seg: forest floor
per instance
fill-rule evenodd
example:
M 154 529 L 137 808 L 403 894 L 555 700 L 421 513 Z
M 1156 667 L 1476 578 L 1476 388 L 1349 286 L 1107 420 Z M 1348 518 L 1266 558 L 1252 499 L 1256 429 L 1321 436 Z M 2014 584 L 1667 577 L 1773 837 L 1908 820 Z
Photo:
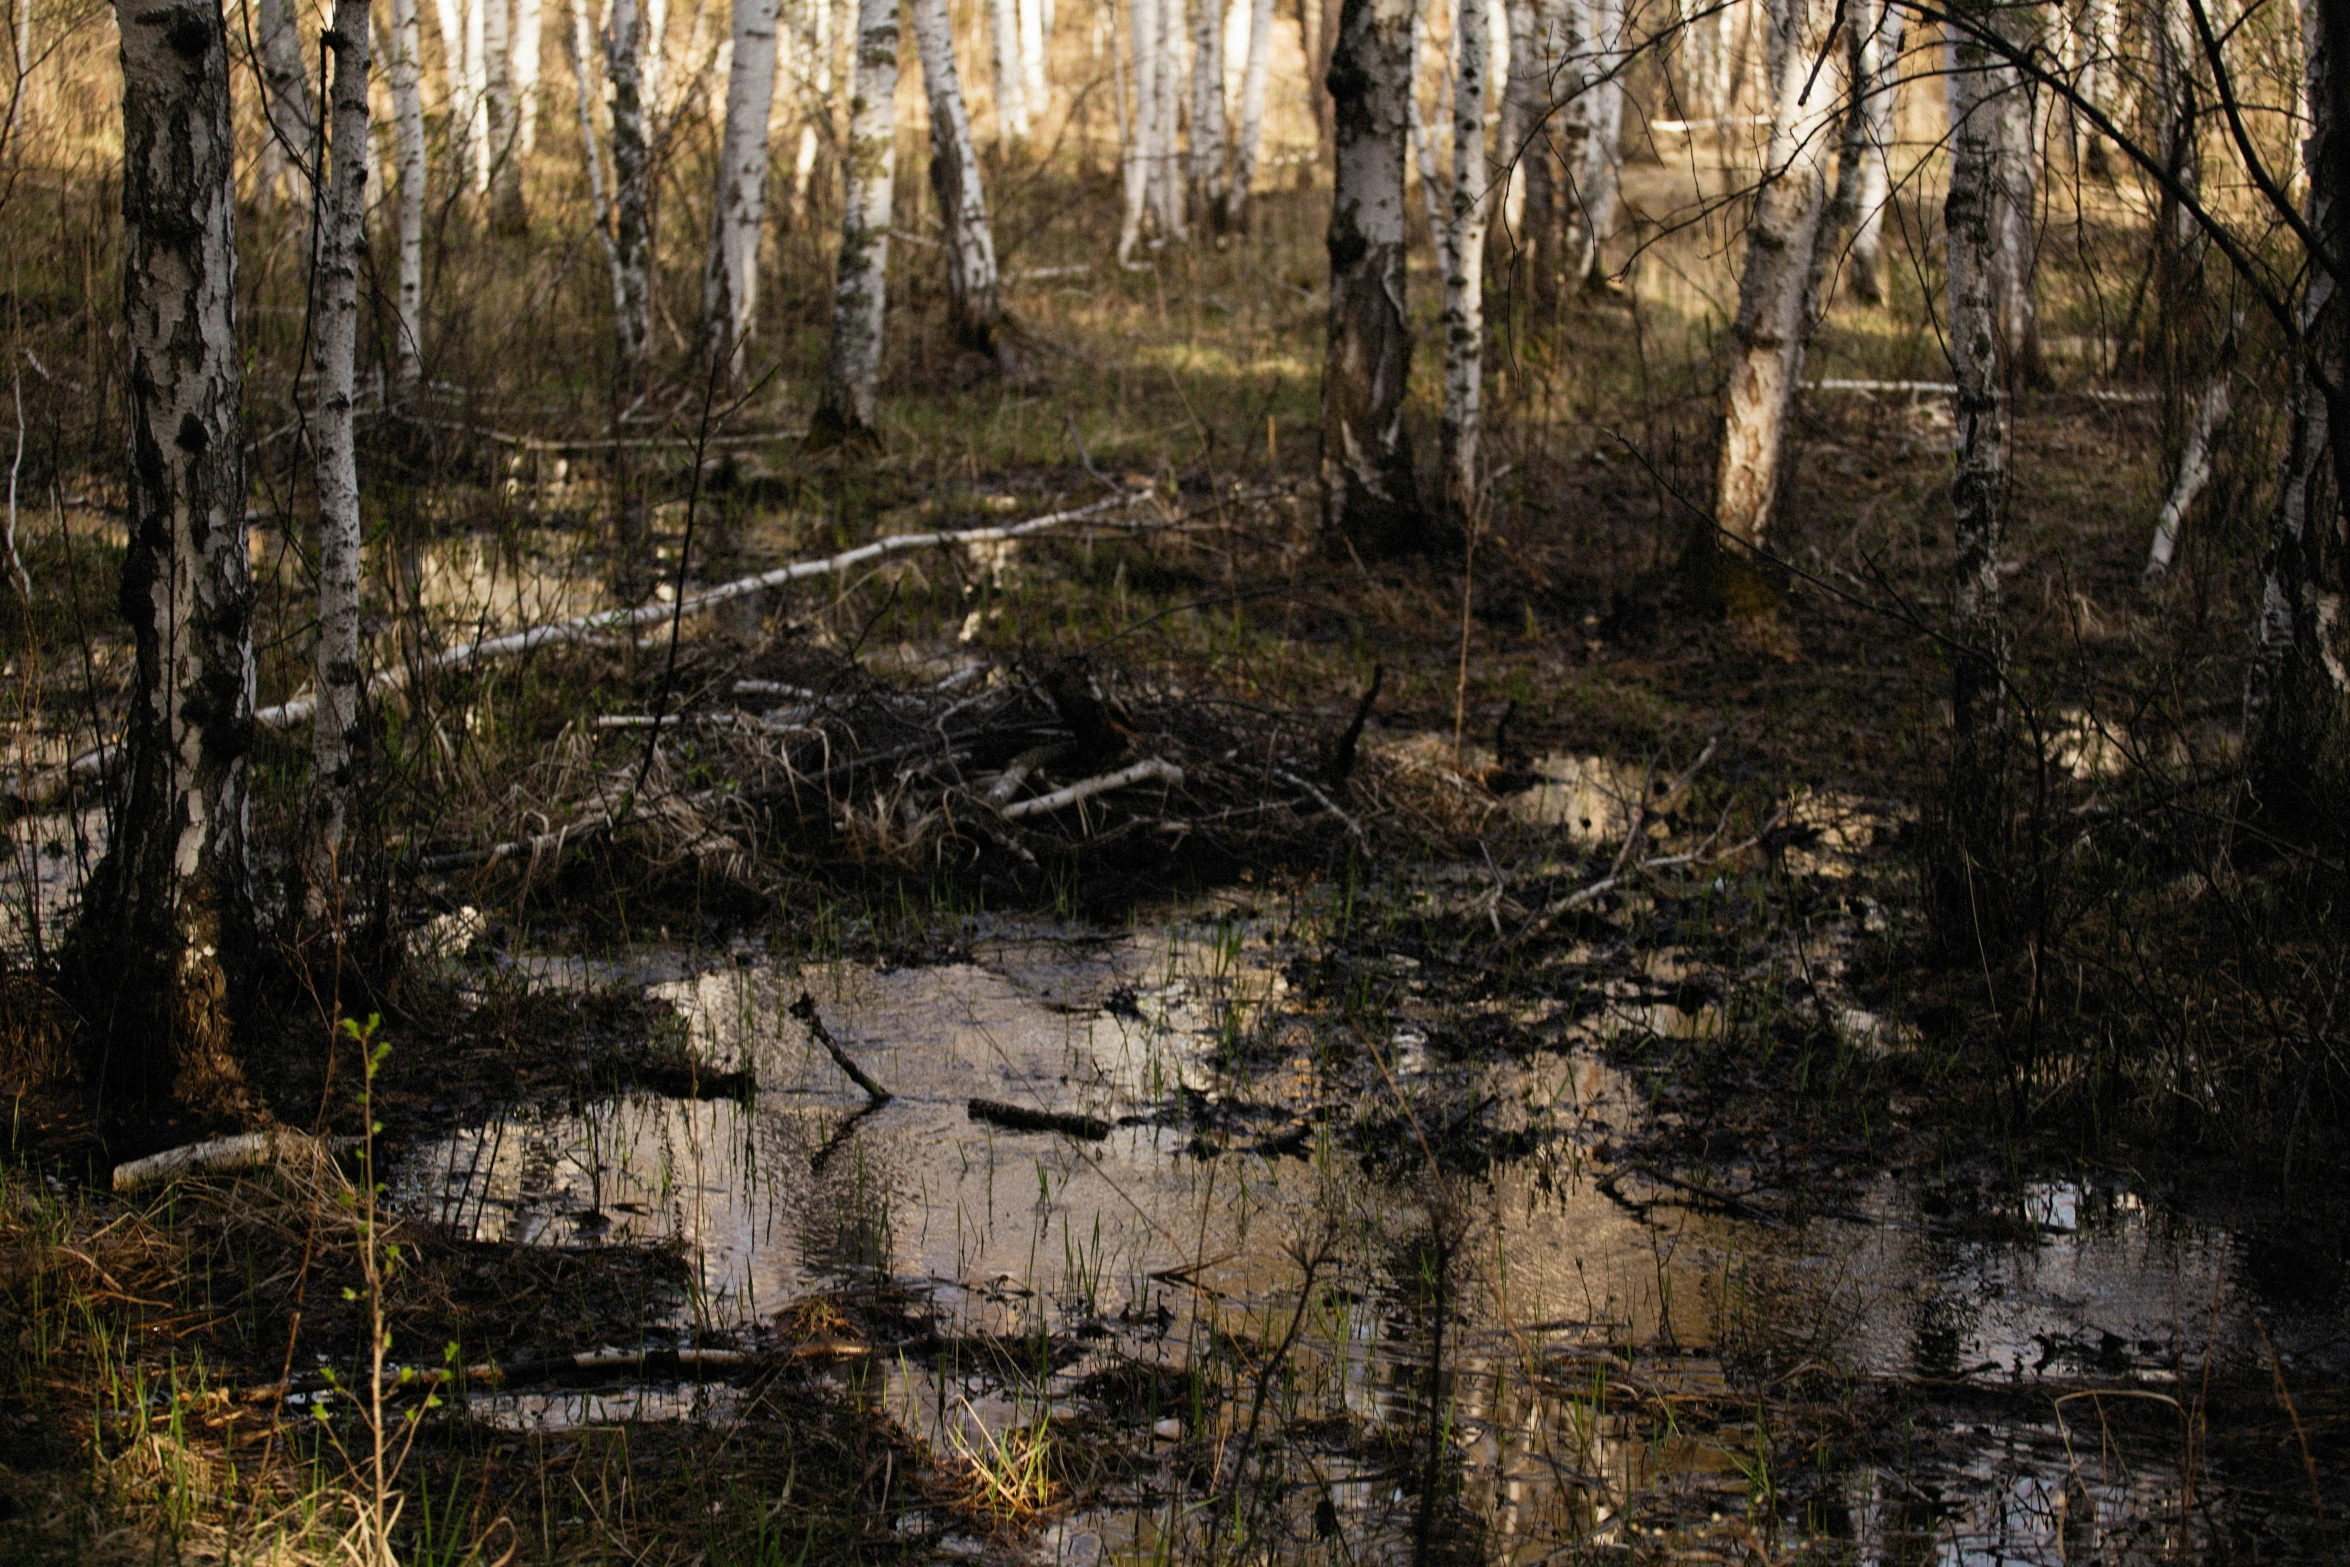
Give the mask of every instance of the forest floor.
M 2228 763 L 2258 480 L 2230 470 L 2166 589 L 2141 584 L 2163 416 L 2083 350 L 2012 408 L 2019 816 L 2062 843 L 2031 940 L 1958 954 L 1928 909 L 1945 658 L 1936 640 L 1950 421 L 1932 392 L 1807 397 L 1767 617 L 1728 624 L 1698 610 L 1691 554 L 1723 271 L 1702 225 L 1645 252 L 1626 285 L 1503 338 L 1488 517 L 1468 555 L 1369 567 L 1320 547 L 1312 483 L 1320 197 L 1278 192 L 1257 236 L 1120 274 L 1100 258 L 1101 191 L 1008 184 L 1006 264 L 1046 371 L 1039 387 L 959 386 L 925 274 L 909 279 L 877 458 L 806 460 L 784 439 L 820 340 L 800 330 L 775 381 L 712 425 L 680 394 L 676 439 L 749 431 L 708 464 L 652 457 L 632 476 L 482 434 L 535 428 L 525 373 L 374 449 L 387 646 L 677 594 L 894 533 L 1004 523 L 1129 495 L 1094 521 L 1004 547 L 916 552 L 724 610 L 415 684 L 385 705 L 367 953 L 334 991 L 281 995 L 280 1118 L 373 1144 L 117 1200 L 100 1189 L 112 1161 L 209 1130 L 188 1124 L 102 1145 L 49 1054 L 37 972 L 10 977 L 20 1093 L 0 1223 L 0 1550 L 19 1560 L 324 1559 L 379 1520 L 413 1561 L 1255 1560 L 2335 1559 L 2329 1502 L 2350 1478 L 2345 1217 L 2298 1107 L 2258 1124 L 2183 1110 L 2173 1051 L 2257 1081 L 2258 1030 L 2300 1027 L 2329 943 L 2260 901 L 2307 895 L 2291 857 L 2186 831 Z M 29 717 L 61 753 L 103 672 L 108 520 L 95 505 L 25 536 L 55 688 Z M 1858 308 L 1834 319 L 1813 368 L 1828 378 L 1938 379 L 1932 340 Z M 31 816 L 26 880 L 63 907 L 96 813 Z M 264 739 L 263 838 L 294 816 L 298 737 Z M 299 625 L 299 550 L 262 529 L 272 624 Z M 1660 171 L 1634 170 L 1635 230 L 1655 235 L 1688 191 Z M 597 522 L 622 482 L 647 487 L 646 528 L 616 545 Z M 1166 769 L 1019 817 L 1005 808 L 1148 761 Z M 263 700 L 299 688 L 298 639 L 270 637 Z M 337 1021 L 370 1017 L 389 1056 L 363 1103 L 362 1046 Z M 2093 337 L 2087 293 L 2051 324 Z M 366 1361 L 379 1310 L 392 1370 Z

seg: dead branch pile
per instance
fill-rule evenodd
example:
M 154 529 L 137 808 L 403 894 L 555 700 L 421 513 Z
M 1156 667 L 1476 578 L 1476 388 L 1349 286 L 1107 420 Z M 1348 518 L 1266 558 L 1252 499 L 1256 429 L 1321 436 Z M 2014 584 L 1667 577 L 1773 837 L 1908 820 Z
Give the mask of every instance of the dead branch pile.
M 1352 797 L 1359 730 L 1321 715 L 1284 714 L 1186 691 L 1081 660 L 993 663 L 975 657 L 914 684 L 890 682 L 842 656 L 784 643 L 724 666 L 704 662 L 671 700 L 647 699 L 648 711 L 577 720 L 505 806 L 527 830 L 500 842 L 422 844 L 411 862 L 424 873 L 449 874 L 512 861 L 541 869 L 577 845 L 624 834 L 659 866 L 689 862 L 753 886 L 774 883 L 779 845 L 821 843 L 864 862 L 1012 874 L 1115 858 L 1135 866 L 1201 851 L 1232 857 L 1319 855 L 1342 835 L 1366 832 Z

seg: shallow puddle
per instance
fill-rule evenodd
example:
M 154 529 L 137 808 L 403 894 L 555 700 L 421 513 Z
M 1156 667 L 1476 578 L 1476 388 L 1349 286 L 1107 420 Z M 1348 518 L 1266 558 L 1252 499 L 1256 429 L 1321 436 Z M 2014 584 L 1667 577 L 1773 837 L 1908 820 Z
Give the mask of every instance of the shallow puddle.
M 2045 1183 L 1996 1212 L 1940 1212 L 1935 1198 L 1886 1179 L 1832 1213 L 1807 1213 L 1731 1168 L 1667 1171 L 1618 1162 L 1613 1142 L 1646 1108 L 1592 1043 L 1510 1064 L 1444 1064 L 1406 1026 L 1384 1043 L 1370 1100 L 1324 1067 L 1328 1036 L 1288 995 L 1272 921 L 1232 910 L 1122 934 L 998 926 L 971 941 L 968 961 L 906 969 L 642 953 L 604 966 L 676 1005 L 713 1072 L 750 1066 L 760 1087 L 744 1101 L 618 1096 L 575 1115 L 507 1116 L 413 1150 L 400 1175 L 402 1203 L 473 1236 L 538 1244 L 677 1243 L 693 1265 L 694 1291 L 647 1338 L 801 1355 L 975 1475 L 1083 1480 L 1083 1500 L 1030 1540 L 1046 1560 L 1182 1560 L 1237 1529 L 1272 1559 L 1316 1556 L 1334 1530 L 1356 1558 L 1411 1560 L 1445 1530 L 1488 1560 L 1529 1563 L 1629 1545 L 1724 1558 L 1825 1539 L 1862 1560 L 2042 1561 L 2195 1553 L 2267 1526 L 2236 1508 L 2220 1460 L 2179 1436 L 2192 1384 L 2338 1371 L 2346 1337 L 2335 1300 L 2263 1301 L 2244 1288 L 2241 1248 L 2225 1227 L 2169 1213 L 2124 1187 Z M 713 1417 L 728 1388 L 606 1385 L 477 1394 L 475 1414 L 505 1427 Z M 887 1298 L 934 1324 L 916 1344 L 851 1343 L 857 1304 Z M 805 991 L 836 1040 L 893 1097 L 869 1103 L 787 1010 Z M 973 1118 L 973 1099 L 1106 1123 L 1106 1136 L 1014 1130 Z M 1415 1147 L 1447 1143 L 1468 1125 L 1492 1156 L 1438 1177 Z M 1629 1027 L 1694 1030 L 1703 1015 L 1600 1013 L 1569 1040 Z

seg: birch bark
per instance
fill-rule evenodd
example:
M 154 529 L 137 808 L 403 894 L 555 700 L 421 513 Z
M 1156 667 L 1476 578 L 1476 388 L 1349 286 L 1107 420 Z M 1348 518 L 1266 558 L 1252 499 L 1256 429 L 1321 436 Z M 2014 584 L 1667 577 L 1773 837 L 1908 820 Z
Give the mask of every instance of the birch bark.
M 1191 209 L 1212 225 L 1220 223 L 1228 186 L 1224 83 L 1222 0 L 1191 0 L 1192 54 L 1189 181 L 1192 195 Z
M 1585 16 L 1589 55 L 1586 120 L 1588 130 L 1578 188 L 1584 263 L 1580 274 L 1587 283 L 1599 283 L 1607 273 L 1603 247 L 1614 232 L 1620 196 L 1621 143 L 1624 103 L 1623 0 L 1590 0 Z
M 999 139 L 1009 142 L 1025 139 L 1030 129 L 1020 54 L 1019 0 L 987 0 L 994 75 L 996 117 Z
M 757 260 L 764 223 L 769 138 L 778 60 L 779 18 L 777 0 L 734 0 L 724 119 L 703 301 L 704 351 L 724 363 L 730 382 L 742 376 L 756 306 Z
M 1185 22 L 1184 0 L 1157 0 L 1155 11 L 1158 28 L 1151 124 L 1151 205 L 1161 236 L 1179 242 L 1187 238 L 1186 185 L 1178 148 Z
M 616 383 L 623 405 L 642 391 L 650 333 L 650 309 L 648 184 L 650 156 L 641 97 L 640 54 L 643 27 L 635 0 L 612 0 L 609 25 L 604 38 L 607 77 L 611 92 L 613 263 L 616 299 Z
M 1131 92 L 1122 90 L 1122 210 L 1116 256 L 1121 266 L 1132 267 L 1148 209 L 1150 176 L 1149 145 L 1152 93 L 1149 77 L 1155 59 L 1149 43 L 1155 41 L 1157 30 L 1155 15 L 1157 0 L 1129 0 Z M 1109 0 L 1113 8 L 1112 24 L 1113 48 L 1115 31 L 1114 0 Z
M 467 31 L 463 0 L 435 0 L 435 17 L 442 48 L 447 123 L 445 143 L 453 176 L 460 182 L 470 177 L 473 153 L 470 131 L 472 112 L 467 89 L 466 45 Z
M 1980 750 L 1999 713 L 2004 652 L 1998 568 L 2005 469 L 2005 431 L 1997 399 L 2001 386 L 1998 308 L 2000 277 L 2000 95 L 2013 89 L 2011 74 L 1996 65 L 1991 51 L 1961 28 L 1952 33 L 1948 82 L 1952 160 L 1945 209 L 1948 262 L 1949 343 L 1955 383 L 1956 449 L 1952 493 L 1954 536 L 1952 630 L 1955 643 L 1952 712 L 1960 787 L 1981 780 Z M 1988 0 L 1964 0 L 1961 18 L 1988 26 Z
M 267 96 L 267 139 L 264 144 L 260 190 L 266 200 L 308 200 L 310 185 L 309 170 L 317 155 L 317 125 L 311 102 L 304 51 L 291 0 L 255 0 L 261 72 Z
M 517 149 L 522 158 L 535 153 L 543 66 L 543 0 L 515 0 L 510 72 L 517 124 Z
M 493 226 L 509 233 L 525 228 L 519 152 L 520 132 L 511 72 L 511 28 L 513 0 L 475 0 L 483 12 L 484 102 L 490 164 L 490 215 Z
M 257 953 L 247 855 L 247 776 L 253 726 L 253 593 L 247 549 L 236 285 L 229 48 L 218 2 L 118 9 L 122 82 L 129 521 L 119 603 L 134 635 L 134 684 L 126 728 L 128 766 L 107 851 L 93 877 L 65 954 L 66 980 L 87 1021 L 86 1083 L 103 1107 L 130 1099 L 232 1107 L 244 1098 L 234 1035 L 250 1001 Z
M 809 445 L 819 449 L 846 443 L 875 444 L 876 397 L 885 316 L 888 245 L 894 171 L 894 102 L 898 73 L 899 31 L 894 0 L 858 0 L 854 97 L 846 162 L 846 187 L 830 348 L 818 406 L 811 423 Z
M 2038 247 L 2037 184 L 2040 159 L 2035 89 L 2011 68 L 2003 72 L 2007 84 L 1996 100 L 1997 291 L 2001 357 L 2008 378 L 2019 386 L 2042 386 L 2048 381 L 2037 314 L 2036 277 Z M 2029 43 L 2022 31 L 2037 19 L 2003 12 L 1995 20 L 2012 42 Z
M 1262 144 L 1265 101 L 1270 59 L 1274 0 L 1250 0 L 1250 24 L 1241 91 L 1240 118 L 1231 183 L 1219 224 L 1227 231 L 1245 231 Z
M 1848 273 L 1855 292 L 1862 299 L 1874 303 L 1882 301 L 1881 258 L 1884 214 L 1891 195 L 1888 152 L 1892 141 L 1905 12 L 1899 5 L 1887 3 L 1873 6 L 1875 26 L 1858 31 L 1858 69 L 1863 72 L 1867 91 L 1862 108 L 1861 168 Z
M 1414 0 L 1344 0 L 1328 77 L 1333 99 L 1335 182 L 1327 245 L 1331 268 L 1320 469 L 1325 537 L 1368 558 L 1385 558 L 1428 543 L 1417 497 L 1409 443 L 1401 418 L 1412 348 L 1404 308 L 1407 105 L 1414 19 Z
M 475 192 L 487 193 L 494 152 L 487 120 L 487 10 L 494 0 L 461 0 L 463 29 L 464 110 L 466 122 L 466 144 L 471 155 Z
M 1044 116 L 1049 106 L 1048 55 L 1050 20 L 1044 0 L 1019 0 L 1018 9 L 1022 71 L 1023 100 L 1033 128 Z
M 412 394 L 422 380 L 422 244 L 427 162 L 421 88 L 420 31 L 416 0 L 392 0 L 392 54 L 389 73 L 397 138 L 398 187 L 396 221 L 397 250 L 395 300 L 395 381 L 403 396 Z
M 930 175 L 946 235 L 951 326 L 957 343 L 965 350 L 1001 361 L 1011 350 L 1002 339 L 1005 322 L 994 249 L 977 156 L 953 50 L 952 26 L 946 0 L 912 0 L 911 13 L 929 106 L 932 147 Z
M 1737 316 L 1733 324 L 1715 509 L 1718 526 L 1733 539 L 1756 549 L 1764 544 L 1779 484 L 1785 434 L 1800 373 L 1809 326 L 1807 294 L 1827 196 L 1825 177 L 1830 128 L 1840 95 L 1813 79 L 1813 64 L 1825 50 L 1829 17 L 1819 0 L 1771 0 L 1767 52 L 1772 118 L 1763 182 L 1751 221 Z
M 354 422 L 359 276 L 365 237 L 370 57 L 369 0 L 338 0 L 327 42 L 333 56 L 331 182 L 321 232 L 317 239 L 317 317 L 313 340 L 313 368 L 317 383 L 316 427 L 317 483 L 320 510 L 319 627 L 316 648 L 306 906 L 311 919 L 337 919 L 341 862 L 352 807 L 356 742 L 359 724 L 361 523 Z
M 1446 357 L 1441 453 L 1447 515 L 1465 531 L 1474 522 L 1479 496 L 1479 455 L 1483 324 L 1482 281 L 1488 208 L 1487 92 L 1490 57 L 1486 0 L 1458 0 L 1454 33 L 1453 156 L 1449 228 L 1442 254 L 1446 271 L 1443 322 Z

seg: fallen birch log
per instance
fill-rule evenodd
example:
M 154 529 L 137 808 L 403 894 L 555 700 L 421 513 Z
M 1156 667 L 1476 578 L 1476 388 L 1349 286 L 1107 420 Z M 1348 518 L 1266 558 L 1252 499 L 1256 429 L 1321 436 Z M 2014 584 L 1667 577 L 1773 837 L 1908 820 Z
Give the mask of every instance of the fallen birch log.
M 1123 491 L 1096 503 L 1008 525 L 892 535 L 820 559 L 798 562 L 730 581 L 674 604 L 652 603 L 635 608 L 601 611 L 550 624 L 482 638 L 425 657 L 413 665 L 395 665 L 378 671 L 366 684 L 370 695 L 403 686 L 415 675 L 430 675 L 540 648 L 580 642 L 608 632 L 652 626 L 800 581 L 841 573 L 886 556 L 920 550 L 1016 541 L 1074 523 L 1092 521 L 1120 527 L 1149 528 L 1161 525 L 1154 521 L 1104 519 L 1102 514 L 1144 498 L 1145 493 Z M 102 775 L 115 748 L 110 742 L 83 753 L 60 767 L 44 769 L 19 786 L 0 792 L 0 800 L 19 809 L 39 809 L 55 801 L 77 780 Z M 305 694 L 254 712 L 254 723 L 261 728 L 284 730 L 310 721 L 315 708 L 315 695 Z
M 1147 758 L 1116 772 L 1080 780 L 1055 791 L 1003 807 L 1000 814 L 1009 821 L 1054 812 L 1098 795 L 1154 779 L 1176 788 L 1182 784 L 1185 775 L 1180 767 L 1158 758 Z
M 266 1167 L 292 1155 L 329 1156 L 358 1145 L 359 1138 L 321 1138 L 295 1129 L 278 1127 L 187 1145 L 116 1166 L 112 1175 L 112 1190 L 121 1195 L 191 1175 L 229 1173 Z

